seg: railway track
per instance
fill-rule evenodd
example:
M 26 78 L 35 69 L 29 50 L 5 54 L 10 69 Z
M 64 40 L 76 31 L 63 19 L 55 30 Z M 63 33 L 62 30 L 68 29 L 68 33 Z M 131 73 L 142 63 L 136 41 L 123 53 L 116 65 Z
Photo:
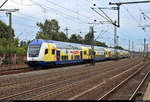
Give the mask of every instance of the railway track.
M 29 67 L 24 67 L 26 68 L 19 68 L 15 69 L 1 70 L 0 72 L 0 76 L 12 74 L 23 73 L 28 72 L 33 70 L 29 69 Z
M 13 81 L 13 82 L 10 81 L 9 83 L 8 81 L 6 85 L 4 81 L 3 82 L 0 86 L 0 89 L 2 87 L 6 87 L 16 85 L 20 83 L 28 83 L 39 80 L 40 81 L 42 81 L 38 79 L 46 80 L 44 79 L 48 80 L 46 79 L 53 79 L 50 81 L 54 80 L 58 80 L 63 76 L 59 76 L 62 75 L 62 71 L 64 76 L 65 74 L 66 78 L 69 77 L 73 77 L 78 75 L 83 74 L 87 72 L 92 71 L 99 69 L 100 68 L 94 68 L 96 69 L 91 68 L 93 69 L 90 68 L 90 70 L 88 68 L 86 69 L 81 69 L 77 68 L 79 69 L 70 69 L 68 73 L 68 70 L 67 72 L 63 72 L 63 70 L 59 72 L 61 73 L 54 74 L 57 73 L 55 71 L 50 73 L 46 75 L 39 76 L 37 79 L 37 77 L 33 78 L 33 76 L 31 79 L 27 78 L 27 80 L 21 80 L 17 82 Z M 104 66 L 103 64 L 103 70 L 105 68 L 109 68 L 110 66 L 113 67 L 117 67 L 117 61 L 116 64 L 112 63 L 108 64 L 110 65 L 106 65 Z M 125 62 L 120 63 L 120 66 L 125 64 L 128 62 L 123 60 Z M 80 66 L 76 66 L 78 67 L 88 67 L 86 65 L 78 65 Z M 68 74 L 72 73 L 74 74 L 71 74 L 71 76 Z M 132 61 L 134 61 L 133 59 Z
M 150 69 L 149 68 L 145 69 L 146 67 L 146 65 L 144 65 L 144 66 L 140 68 L 124 80 L 118 84 L 118 85 L 108 92 L 101 97 L 97 99 L 100 100 L 107 100 L 105 99 L 110 100 L 133 100 L 136 96 L 138 91 L 141 87 L 144 82 L 148 76 L 150 72 Z M 143 72 L 144 71 L 146 72 Z M 141 73 L 143 74 L 140 74 Z
M 85 85 L 96 82 L 101 76 L 102 78 L 104 74 L 99 75 L 96 76 L 96 74 L 94 77 L 86 78 L 86 80 L 78 81 L 80 82 L 75 82 L 69 85 L 67 85 L 63 87 L 59 88 L 55 90 L 51 90 L 47 92 L 41 94 L 33 97 L 32 98 L 28 98 L 33 100 L 44 99 L 64 99 L 62 100 L 69 98 L 72 93 L 76 93 L 73 91 L 76 91 L 80 89 L 78 88 L 86 89 L 84 88 L 85 86 L 88 90 L 89 92 L 89 86 L 88 89 Z M 94 88 L 92 86 L 92 90 L 93 89 L 105 83 L 105 81 L 103 80 L 99 80 L 99 82 L 98 86 L 94 86 Z M 105 74 L 109 74 L 107 73 L 105 72 Z M 60 93 L 62 94 L 59 94 Z
M 91 78 L 93 78 L 91 77 L 95 75 L 95 74 L 98 75 L 94 77 L 96 77 L 99 76 L 100 72 L 98 74 L 97 70 L 96 72 L 91 73 L 91 74 L 90 76 L 88 72 L 88 75 L 83 75 L 85 76 L 81 78 L 81 75 L 80 77 L 75 79 L 75 80 L 72 79 L 67 81 L 63 80 L 61 82 L 57 83 L 50 84 L 40 87 L 35 88 L 31 90 L 26 91 L 16 94 L 1 98 L 2 99 L 36 99 L 36 97 L 43 96 L 43 95 L 46 96 L 44 95 L 50 92 L 46 92 L 45 94 L 45 91 L 50 88 L 51 90 L 49 90 L 53 93 L 57 92 L 64 89 L 63 87 L 68 88 L 73 85 L 78 85 L 75 83 L 79 83 L 85 81 L 86 81 L 86 79 Z M 36 96 L 34 96 L 31 98 L 26 98 L 28 97 L 22 98 L 23 97 L 27 95 L 25 94 L 28 94 L 32 96 L 33 95 L 34 95 Z M 39 95 L 37 96 L 35 94 L 39 93 L 38 92 L 34 92 L 38 90 L 42 90 Z M 55 89 L 55 92 L 54 90 L 52 91 L 52 89 Z M 110 68 L 109 71 L 110 73 Z M 107 72 L 106 70 L 105 73 Z M 97 74 L 95 73 L 97 72 Z
M 0 70 L 0 76 L 12 74 L 22 73 L 26 72 L 33 71 L 33 69 L 32 69 L 28 67 L 23 67 L 25 68 L 13 68 L 5 70 Z M 63 67 L 65 66 L 58 66 L 55 68 Z M 88 65 L 90 64 L 86 64 L 84 65 Z M 78 66 L 77 64 L 76 66 Z M 67 65 L 66 67 L 68 67 Z M 80 64 L 79 65 L 80 67 Z M 54 68 L 54 67 L 53 66 L 53 68 Z M 34 70 L 34 71 L 35 71 L 36 70 Z
M 104 82 L 94 85 L 92 85 L 94 86 L 90 88 L 71 97 L 67 99 L 70 100 L 87 100 L 85 99 L 92 100 L 90 99 L 94 100 L 97 100 L 97 97 L 99 100 L 98 96 L 108 92 L 109 90 L 107 89 L 112 89 L 113 85 L 114 87 L 116 86 L 118 82 L 115 80 L 113 79 L 118 79 L 118 81 L 119 81 L 128 76 L 139 67 L 143 66 L 143 64 L 139 66 L 137 65 L 133 67 L 118 74 L 108 77 L 107 78 Z

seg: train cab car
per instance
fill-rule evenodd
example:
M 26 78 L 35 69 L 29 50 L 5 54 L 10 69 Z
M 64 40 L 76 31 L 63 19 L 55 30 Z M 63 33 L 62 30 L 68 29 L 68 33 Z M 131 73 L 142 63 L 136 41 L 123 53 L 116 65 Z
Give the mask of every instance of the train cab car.
M 27 54 L 27 64 L 31 67 L 38 66 L 44 64 L 43 62 L 45 58 L 45 54 L 49 53 L 48 52 L 48 50 L 45 50 L 49 47 L 48 46 L 46 42 L 43 41 L 45 40 L 35 40 L 29 44 Z
M 81 46 L 76 46 L 75 44 L 71 43 L 67 43 L 58 41 L 54 41 L 48 40 L 36 39 L 38 40 L 35 40 L 29 44 L 27 56 L 27 62 L 30 67 L 41 66 L 46 67 L 44 66 L 50 65 L 61 64 L 76 63 L 83 62 L 82 54 L 82 50 Z

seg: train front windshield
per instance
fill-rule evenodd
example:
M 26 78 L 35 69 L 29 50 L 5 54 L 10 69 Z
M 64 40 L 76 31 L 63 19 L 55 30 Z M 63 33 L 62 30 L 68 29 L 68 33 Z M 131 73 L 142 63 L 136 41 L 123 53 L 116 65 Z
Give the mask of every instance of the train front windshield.
M 38 57 L 39 55 L 40 49 L 40 45 L 30 45 L 29 48 L 29 57 Z

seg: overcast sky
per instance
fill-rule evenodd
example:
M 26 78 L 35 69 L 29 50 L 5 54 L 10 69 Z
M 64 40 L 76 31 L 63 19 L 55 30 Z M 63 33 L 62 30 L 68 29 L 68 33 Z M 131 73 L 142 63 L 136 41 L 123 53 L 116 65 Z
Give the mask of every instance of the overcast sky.
M 12 26 L 15 30 L 16 37 L 19 37 L 20 40 L 30 40 L 34 39 L 36 34 L 38 30 L 38 28 L 36 25 L 37 22 L 44 22 L 45 19 L 56 19 L 61 27 L 60 31 L 64 31 L 64 30 L 67 26 L 69 29 L 69 38 L 71 34 L 79 34 L 83 37 L 89 31 L 89 27 L 93 25 L 88 23 L 94 23 L 94 19 L 96 22 L 103 21 L 107 21 L 104 19 L 90 8 L 92 7 L 104 7 L 109 8 L 114 7 L 109 5 L 109 2 L 117 2 L 138 1 L 142 1 L 140 0 L 8 0 L 8 2 L 1 8 L 6 9 L 12 9 L 16 8 L 21 10 L 12 14 Z M 134 41 L 134 47 L 138 52 L 139 48 L 143 49 L 143 39 L 146 38 L 149 40 L 147 43 L 150 43 L 150 28 L 146 27 L 144 31 L 141 27 L 138 26 L 146 25 L 150 25 L 150 19 L 146 18 L 145 20 L 141 12 L 143 12 L 146 16 L 150 17 L 150 3 L 146 3 L 148 4 L 137 4 L 125 5 L 121 5 L 120 12 L 120 28 L 117 29 L 117 34 L 119 37 L 119 45 L 123 46 L 126 49 L 128 49 L 128 44 L 129 40 Z M 104 42 L 109 46 L 113 46 L 114 30 L 114 26 L 111 24 L 106 24 L 94 24 L 95 36 L 95 38 L 100 37 L 96 40 Z M 109 10 L 105 9 L 104 11 L 113 21 L 117 19 L 117 12 L 113 10 Z M 5 13 L 6 12 L 0 12 L 0 20 L 1 20 L 8 24 L 8 18 Z M 0 4 L 1 4 L 6 0 L 0 0 Z M 96 6 L 93 6 L 93 4 L 96 4 Z

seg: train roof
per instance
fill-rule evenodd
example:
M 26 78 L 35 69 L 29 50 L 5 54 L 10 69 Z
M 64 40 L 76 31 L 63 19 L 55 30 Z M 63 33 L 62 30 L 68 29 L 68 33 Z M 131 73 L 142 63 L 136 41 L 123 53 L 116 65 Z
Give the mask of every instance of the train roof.
M 77 49 L 81 49 L 83 47 L 91 47 L 91 45 L 80 44 L 76 43 L 64 42 L 60 41 L 46 40 L 41 39 L 37 39 L 33 41 L 28 45 L 32 45 L 39 44 L 40 45 L 45 42 L 50 43 L 52 43 L 56 45 L 56 47 L 61 48 L 67 48 L 70 49 L 68 48 Z M 94 46 L 94 48 L 95 50 L 100 49 L 105 50 L 109 50 L 113 51 L 114 49 L 113 48 L 109 48 L 98 46 Z M 127 51 L 125 50 L 120 50 L 116 49 L 119 51 Z

